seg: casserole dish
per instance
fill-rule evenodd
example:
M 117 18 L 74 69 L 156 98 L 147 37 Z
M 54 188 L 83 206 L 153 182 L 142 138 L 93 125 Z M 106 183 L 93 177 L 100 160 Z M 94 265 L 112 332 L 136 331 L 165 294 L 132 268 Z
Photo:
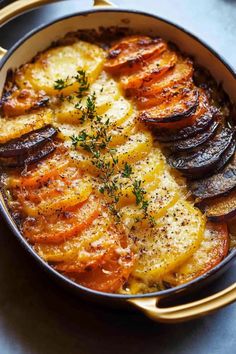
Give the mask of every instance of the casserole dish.
M 40 51 L 44 50 L 54 41 L 62 37 L 67 33 L 79 29 L 86 29 L 97 28 L 100 26 L 109 27 L 113 25 L 130 27 L 136 31 L 147 34 L 156 34 L 177 44 L 181 50 L 195 57 L 198 63 L 210 69 L 212 74 L 219 82 L 223 82 L 224 89 L 229 95 L 232 101 L 236 100 L 234 89 L 235 85 L 235 74 L 231 68 L 211 50 L 191 35 L 178 27 L 156 17 L 145 13 L 109 8 L 95 8 L 95 9 L 58 20 L 48 25 L 35 30 L 30 33 L 12 48 L 2 61 L 0 81 L 1 80 L 0 88 L 2 91 L 8 69 L 16 68 L 28 61 Z M 104 294 L 84 288 L 82 286 L 75 284 L 55 271 L 38 257 L 19 232 L 8 211 L 2 197 L 1 198 L 1 210 L 9 225 L 24 246 L 50 274 L 66 287 L 95 300 L 126 305 L 133 305 L 141 309 L 150 317 L 158 321 L 169 322 L 184 320 L 192 318 L 212 311 L 236 300 L 236 284 L 215 295 L 205 299 L 185 305 L 169 308 L 160 308 L 156 306 L 159 300 L 189 291 L 197 288 L 221 274 L 233 260 L 236 252 L 233 248 L 229 254 L 220 264 L 209 272 L 185 285 L 163 291 L 140 296 L 133 296 Z M 34 5 L 50 2 L 51 1 L 37 1 L 19 1 L 15 9 L 13 4 L 2 12 L 1 23 L 17 13 Z M 103 1 L 96 1 L 95 6 L 110 5 Z M 106 16 L 108 12 L 110 16 Z

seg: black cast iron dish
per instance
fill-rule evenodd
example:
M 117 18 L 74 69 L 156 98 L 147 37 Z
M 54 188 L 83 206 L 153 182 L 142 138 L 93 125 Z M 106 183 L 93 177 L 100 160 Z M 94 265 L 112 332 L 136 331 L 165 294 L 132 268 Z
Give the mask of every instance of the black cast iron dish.
M 50 46 L 53 41 L 63 37 L 66 33 L 80 29 L 86 29 L 115 26 L 127 26 L 140 33 L 147 34 L 156 34 L 177 44 L 181 50 L 193 56 L 197 62 L 210 70 L 212 75 L 218 82 L 222 82 L 224 89 L 229 96 L 232 102 L 236 102 L 236 73 L 225 61 L 204 43 L 182 28 L 165 20 L 147 13 L 122 9 L 112 8 L 107 1 L 95 1 L 95 7 L 89 11 L 82 12 L 67 16 L 33 30 L 12 47 L 2 60 L 0 66 L 0 93 L 3 87 L 8 69 L 13 69 L 28 61 L 39 52 Z M 170 289 L 144 295 L 130 295 L 108 294 L 88 289 L 73 282 L 57 272 L 39 257 L 22 236 L 16 226 L 6 206 L 3 196 L 0 194 L 0 210 L 14 234 L 24 247 L 52 277 L 65 287 L 92 300 L 124 306 L 135 306 L 141 310 L 148 316 L 158 321 L 167 322 L 175 322 L 190 319 L 211 312 L 236 300 L 236 283 L 217 294 L 202 300 L 179 306 L 168 308 L 157 307 L 158 300 L 171 297 L 194 290 L 203 286 L 222 274 L 232 263 L 236 254 L 236 249 L 232 249 L 226 258 L 218 265 L 209 272 L 186 284 Z M 40 4 L 53 2 L 44 0 L 32 0 L 25 4 L 18 0 L 17 5 L 11 5 L 0 13 L 0 25 L 16 14 Z

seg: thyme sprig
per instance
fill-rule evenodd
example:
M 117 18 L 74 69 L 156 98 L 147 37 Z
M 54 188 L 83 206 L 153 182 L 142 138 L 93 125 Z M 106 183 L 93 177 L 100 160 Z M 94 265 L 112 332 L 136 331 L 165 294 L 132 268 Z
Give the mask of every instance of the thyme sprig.
M 88 92 L 89 88 L 89 81 L 85 71 L 83 70 L 78 70 L 76 75 L 72 76 L 67 76 L 65 80 L 60 78 L 54 81 L 54 89 L 60 91 L 68 87 L 73 86 L 77 81 L 78 85 L 78 89 L 75 93 L 76 97 L 81 98 Z M 71 101 L 71 96 L 72 95 L 68 96 Z M 61 95 L 60 95 L 61 98 L 65 96 Z

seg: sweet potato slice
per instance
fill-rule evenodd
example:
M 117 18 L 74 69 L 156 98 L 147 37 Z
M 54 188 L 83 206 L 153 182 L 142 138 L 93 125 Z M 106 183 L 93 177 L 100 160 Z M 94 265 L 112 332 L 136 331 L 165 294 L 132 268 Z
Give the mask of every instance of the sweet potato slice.
M 136 91 L 136 95 L 138 99 L 139 104 L 142 105 L 142 98 L 154 97 L 158 97 L 163 90 L 168 90 L 174 86 L 181 83 L 191 81 L 192 76 L 193 72 L 193 65 L 191 60 L 187 59 L 183 59 L 182 57 L 178 57 L 178 60 L 175 66 L 170 70 L 162 77 L 157 81 L 150 86 L 146 86 Z
M 113 252 L 109 252 L 95 268 L 91 270 L 89 268 L 85 271 L 81 273 L 64 273 L 70 276 L 73 280 L 82 285 L 91 289 L 109 293 L 116 292 L 122 287 L 127 280 L 134 266 L 135 258 L 132 249 L 132 244 L 128 238 L 122 233 L 119 234 L 116 247 L 113 250 Z
M 125 235 L 113 224 L 108 225 L 103 231 L 103 233 L 100 232 L 100 237 L 93 234 L 93 230 L 88 231 L 87 235 L 90 235 L 90 241 L 87 245 L 84 250 L 77 252 L 72 259 L 69 259 L 57 264 L 55 267 L 57 270 L 68 273 L 80 273 L 86 270 L 90 271 L 98 266 L 104 264 L 108 260 L 114 257 L 117 252 L 117 261 L 119 256 L 119 252 L 125 254 L 130 252 L 129 248 L 126 249 L 122 248 Z M 79 235 L 83 239 L 83 234 L 87 231 L 85 231 Z M 95 236 L 95 240 L 93 240 L 94 236 Z M 127 242 L 125 244 L 127 247 Z
M 148 58 L 154 55 L 158 55 L 167 49 L 167 45 L 162 39 L 158 38 L 154 39 L 146 36 L 136 35 L 124 38 L 117 43 L 109 50 L 107 58 L 104 65 L 105 70 L 114 73 L 118 73 L 121 69 L 130 71 L 130 70 L 135 68 L 141 64 L 143 60 Z
M 225 221 L 231 219 L 236 216 L 236 190 L 232 190 L 228 195 L 215 198 L 212 199 L 206 202 L 203 206 L 203 208 L 206 213 L 206 215 L 210 220 L 215 221 Z
M 49 97 L 47 96 L 46 95 L 44 91 L 40 91 L 36 92 L 34 90 L 30 89 L 25 89 L 19 90 L 17 89 L 12 92 L 4 101 L 2 107 L 4 115 L 4 116 L 11 117 L 22 115 L 23 115 L 29 112 L 33 109 L 34 110 L 47 106 L 49 101 Z
M 57 264 L 61 264 L 63 267 L 66 263 L 68 270 L 74 260 L 74 266 L 78 265 L 78 269 L 88 262 L 88 258 L 92 257 L 93 261 L 103 256 L 116 242 L 118 233 L 112 230 L 112 218 L 108 219 L 106 211 L 96 218 L 88 228 L 80 232 L 74 237 L 60 244 L 35 244 L 34 248 L 44 260 Z
M 162 123 L 166 124 L 167 123 L 172 123 L 180 121 L 190 116 L 195 113 L 199 103 L 199 93 L 197 89 L 193 88 L 185 88 L 179 92 L 174 96 L 161 104 L 153 107 L 140 113 L 139 118 L 142 122 L 155 124 Z
M 120 82 L 121 86 L 124 90 L 134 89 L 138 89 L 144 86 L 150 86 L 154 82 L 164 75 L 164 73 L 174 66 L 177 60 L 177 56 L 174 51 L 166 50 L 159 57 L 149 58 L 149 60 L 142 62 L 142 66 L 139 70 L 134 73 L 129 74 L 121 76 Z
M 43 160 L 36 165 L 28 169 L 24 174 L 24 176 L 15 175 L 14 172 L 7 180 L 7 184 L 8 188 L 23 187 L 38 187 L 43 185 L 53 178 L 55 178 L 70 165 L 71 161 L 67 152 L 64 148 L 58 147 L 53 155 L 49 159 Z
M 29 217 L 25 219 L 22 226 L 22 230 L 25 237 L 32 243 L 51 243 L 55 244 L 63 242 L 73 237 L 81 231 L 87 228 L 100 213 L 100 206 L 99 201 L 91 197 L 87 201 L 76 206 L 70 210 L 61 212 L 55 213 L 49 216 L 39 215 L 35 218 Z
M 188 282 L 201 275 L 207 272 L 217 265 L 227 255 L 229 247 L 229 238 L 228 233 L 227 224 L 223 223 L 216 223 L 208 222 L 206 225 L 206 230 L 205 230 L 203 239 L 200 246 L 187 262 L 177 269 L 176 269 L 174 273 L 168 275 L 163 279 L 172 285 L 175 286 Z
M 128 263 L 127 261 L 120 264 L 120 259 L 113 258 L 109 260 L 105 263 L 91 271 L 86 271 L 79 274 L 70 274 L 70 277 L 76 282 L 87 288 L 103 292 L 114 293 L 118 291 L 123 285 L 127 280 L 132 270 L 133 266 L 133 262 L 130 255 L 127 257 L 131 258 Z

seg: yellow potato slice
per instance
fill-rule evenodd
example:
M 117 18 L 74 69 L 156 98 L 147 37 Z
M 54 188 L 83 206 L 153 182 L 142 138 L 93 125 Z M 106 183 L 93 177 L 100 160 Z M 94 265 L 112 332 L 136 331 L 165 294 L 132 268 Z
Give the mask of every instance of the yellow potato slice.
M 124 166 L 126 162 L 131 164 L 143 159 L 150 153 L 152 146 L 152 136 L 150 132 L 138 132 L 138 133 L 128 138 L 125 144 L 118 146 L 114 152 L 114 157 L 117 158 L 117 163 L 114 167 L 115 171 L 117 171 Z M 81 147 L 79 151 L 71 151 L 70 156 L 74 162 L 81 170 L 94 174 L 98 175 L 102 172 L 93 165 L 96 160 L 92 159 L 91 154 L 85 152 L 81 152 Z M 106 163 L 110 162 L 111 166 L 113 164 L 113 160 L 110 154 L 106 153 L 101 155 L 102 160 L 106 162 Z
M 109 125 L 114 127 L 118 127 L 123 123 L 125 122 L 128 117 L 132 114 L 133 110 L 131 103 L 122 97 L 121 96 L 118 100 L 114 101 L 112 105 L 111 106 L 102 117 L 102 121 L 100 122 L 105 123 L 109 118 Z
M 63 262 L 70 261 L 76 258 L 76 260 L 82 262 L 89 259 L 92 250 L 98 248 L 98 255 L 99 253 L 99 249 L 104 252 L 107 249 L 114 243 L 114 239 L 110 238 L 110 235 L 108 229 L 112 222 L 104 212 L 103 215 L 95 219 L 91 226 L 83 231 L 77 236 L 63 243 L 55 245 L 45 244 L 41 244 L 35 245 L 35 249 L 44 260 L 52 262 Z
M 115 101 L 119 99 L 120 95 L 120 90 L 116 81 L 111 78 L 103 71 L 98 78 L 90 87 L 88 94 L 90 96 L 95 94 L 95 98 L 96 114 L 102 115 L 110 108 L 111 108 Z M 56 108 L 55 114 L 58 122 L 63 123 L 80 124 L 80 119 L 82 116 L 82 111 L 86 108 L 87 100 L 87 95 L 81 99 L 80 99 L 75 96 L 69 98 L 65 98 L 59 107 Z M 77 108 L 82 106 L 82 109 Z
M 135 134 L 137 122 L 137 113 L 134 111 L 123 123 L 112 128 L 109 132 L 112 138 L 109 144 L 110 147 L 114 147 L 118 145 L 124 144 L 130 136 Z
M 4 143 L 8 141 L 19 137 L 30 132 L 41 128 L 46 125 L 51 123 L 53 119 L 52 111 L 48 110 L 44 110 L 37 113 L 25 115 L 20 116 L 12 118 L 0 118 L 0 143 Z
M 122 220 L 127 229 L 130 230 L 134 225 L 138 223 L 139 227 L 143 228 L 151 225 L 150 224 L 151 218 L 153 218 L 156 220 L 164 215 L 179 199 L 181 195 L 181 192 L 178 185 L 173 178 L 166 168 L 162 174 L 161 169 L 159 174 L 155 176 L 155 179 L 149 183 L 143 184 L 142 182 L 141 187 L 145 190 L 146 194 L 144 195 L 145 201 L 148 201 L 147 214 L 150 217 L 144 217 L 144 211 L 137 205 L 135 203 L 135 199 L 131 201 L 135 204 L 121 208 L 120 214 L 121 213 Z
M 137 241 L 139 256 L 132 275 L 142 280 L 153 282 L 158 281 L 163 278 L 164 275 L 184 263 L 198 248 L 202 240 L 205 227 L 205 219 L 201 212 L 186 201 L 181 200 L 173 206 L 175 207 L 170 208 L 165 216 L 159 219 L 154 227 L 141 230 L 137 228 L 131 232 Z
M 142 180 L 142 186 L 145 188 L 147 184 L 158 178 L 158 176 L 162 173 L 164 166 L 164 157 L 159 148 L 154 148 L 146 158 L 137 162 L 131 166 L 132 172 L 129 177 L 124 177 L 121 170 L 119 174 L 112 177 L 112 181 L 116 181 L 116 183 L 119 187 L 116 193 L 119 198 L 119 202 L 117 203 L 118 207 L 122 207 L 130 204 L 135 203 L 135 196 L 133 192 L 133 185 L 134 181 L 138 180 Z
M 85 70 L 89 82 L 92 83 L 99 75 L 102 69 L 105 56 L 105 51 L 99 47 L 93 44 L 81 41 L 79 41 L 71 45 L 63 46 L 50 49 L 39 55 L 33 63 L 27 64 L 25 65 L 17 71 L 15 79 L 17 84 L 20 88 L 31 87 L 36 90 L 43 90 L 49 95 L 61 93 L 68 95 L 79 89 L 79 84 L 74 78 L 77 74 L 77 70 Z M 55 82 L 57 80 L 64 80 L 68 86 L 59 91 L 54 88 Z
M 166 275 L 164 279 L 167 283 L 168 282 L 174 286 L 185 283 L 192 280 L 198 276 L 208 271 L 218 264 L 227 253 L 228 252 L 229 242 L 227 226 L 226 224 L 222 224 L 212 223 L 208 222 L 205 230 L 203 239 L 199 247 L 193 255 L 182 265 L 171 273 Z
M 130 135 L 134 135 L 136 131 L 137 116 L 135 112 L 126 118 L 126 119 L 121 125 L 117 126 L 111 125 L 107 127 L 109 134 L 107 135 L 111 136 L 111 140 L 109 144 L 109 148 L 113 148 L 126 142 Z M 81 124 L 59 123 L 55 122 L 54 126 L 58 128 L 58 137 L 64 141 L 68 141 L 70 144 L 67 146 L 70 147 L 71 143 L 71 136 L 75 135 L 76 136 L 80 134 L 82 130 L 87 130 L 85 131 L 91 133 L 91 128 L 90 124 L 85 124 L 87 123 Z M 79 147 L 78 145 L 79 150 L 81 150 Z

